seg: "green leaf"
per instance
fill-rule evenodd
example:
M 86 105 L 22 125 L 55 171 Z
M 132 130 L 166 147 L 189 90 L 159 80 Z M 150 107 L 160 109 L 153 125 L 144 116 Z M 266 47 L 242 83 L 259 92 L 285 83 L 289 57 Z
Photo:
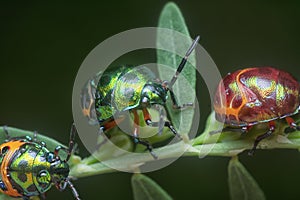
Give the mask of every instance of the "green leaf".
M 0 200 L 18 200 L 18 199 L 11 197 L 8 196 L 4 194 L 0 194 Z
M 134 199 L 137 200 L 171 200 L 172 198 L 155 182 L 148 177 L 144 175 L 140 174 L 134 174 L 132 177 L 132 183 Z
M 230 195 L 232 200 L 264 200 L 265 198 L 263 191 L 261 189 L 255 180 L 251 175 L 239 161 L 237 157 L 233 157 L 229 163 L 228 169 L 229 177 L 228 182 L 229 180 L 229 185 Z
M 39 133 L 37 133 L 36 136 L 37 141 L 44 142 L 46 143 L 47 147 L 50 151 L 54 151 L 54 150 L 57 146 L 61 146 L 66 147 L 66 146 L 57 141 L 53 139 L 43 135 Z M 8 130 L 9 137 L 21 137 L 28 136 L 32 138 L 34 138 L 35 132 L 33 131 L 29 131 L 15 128 L 11 127 L 6 127 L 7 132 Z M 0 144 L 4 142 L 7 138 L 6 137 L 6 133 L 3 126 L 1 127 L 0 128 Z M 62 156 L 66 156 L 66 154 L 64 151 L 60 151 L 60 155 Z M 65 133 L 68 134 L 70 133 Z M 68 140 L 67 142 L 69 142 Z
M 161 13 L 159 19 L 158 28 L 165 28 L 177 31 L 187 36 L 183 41 L 181 37 L 180 38 L 176 32 L 165 31 L 165 29 L 158 29 L 157 36 L 157 62 L 159 65 L 158 69 L 159 75 L 162 80 L 170 81 L 181 61 L 185 53 L 192 43 L 188 30 L 183 17 L 177 5 L 171 2 L 166 4 Z M 195 53 L 193 52 L 188 59 L 188 62 L 182 72 L 177 81 L 173 86 L 173 90 L 177 98 L 179 105 L 186 103 L 192 103 L 195 98 L 196 70 L 195 71 L 196 62 Z M 188 109 L 181 111 L 174 111 L 169 97 L 167 104 L 167 108 L 170 114 L 171 121 L 177 130 L 181 133 L 187 133 L 191 129 L 194 113 L 194 109 Z M 180 52 L 181 56 L 177 55 L 173 52 Z M 163 49 L 167 49 L 169 51 L 161 50 Z M 172 70 L 168 70 L 166 69 L 174 69 Z M 163 67 L 165 66 L 170 68 Z
M 15 198 L 8 196 L 4 194 L 1 194 L 0 192 L 0 200 L 22 200 L 22 198 Z M 40 198 L 38 197 L 31 197 L 30 200 L 40 200 Z

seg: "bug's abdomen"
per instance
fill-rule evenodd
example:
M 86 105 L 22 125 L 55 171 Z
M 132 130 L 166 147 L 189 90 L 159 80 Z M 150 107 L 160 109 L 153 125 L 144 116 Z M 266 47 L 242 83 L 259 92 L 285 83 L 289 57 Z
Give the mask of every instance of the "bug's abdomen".
M 268 121 L 293 114 L 298 111 L 299 101 L 299 83 L 289 74 L 283 71 L 269 67 L 262 67 L 260 68 L 249 68 L 242 70 L 240 70 L 226 76 L 220 83 L 216 92 L 214 106 L 216 113 L 216 119 L 220 121 L 225 120 L 225 123 L 236 126 L 243 126 Z
M 38 154 L 43 154 L 43 147 L 37 144 L 29 142 L 22 142 L 17 140 L 15 141 L 11 141 L 3 144 L 2 146 L 9 146 L 10 150 L 6 153 L 1 166 L 1 173 L 2 177 L 9 175 L 5 183 L 7 188 L 14 188 L 13 190 L 9 189 L 3 192 L 11 196 L 16 196 L 16 191 L 18 192 L 18 196 L 36 196 L 48 190 L 51 186 L 50 182 L 40 188 L 40 184 L 36 181 L 37 173 L 43 168 L 49 168 L 50 164 L 44 160 L 44 157 Z M 12 148 L 17 145 L 20 144 L 18 148 Z

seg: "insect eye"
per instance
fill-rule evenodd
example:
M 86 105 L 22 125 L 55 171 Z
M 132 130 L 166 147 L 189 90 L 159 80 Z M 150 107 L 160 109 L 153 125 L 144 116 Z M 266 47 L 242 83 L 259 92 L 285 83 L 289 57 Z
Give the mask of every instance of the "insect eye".
M 40 177 L 44 177 L 47 176 L 47 172 L 45 170 L 41 170 L 43 171 L 40 171 L 38 176 Z
M 147 97 L 143 97 L 142 102 L 142 103 L 147 104 L 149 103 L 149 99 Z
M 41 170 L 38 175 L 37 177 L 37 181 L 40 183 L 49 183 L 51 179 L 51 177 L 48 171 L 44 170 Z
M 53 161 L 55 156 L 54 155 L 54 154 L 50 152 L 51 153 L 47 153 L 46 158 L 47 162 L 52 162 Z

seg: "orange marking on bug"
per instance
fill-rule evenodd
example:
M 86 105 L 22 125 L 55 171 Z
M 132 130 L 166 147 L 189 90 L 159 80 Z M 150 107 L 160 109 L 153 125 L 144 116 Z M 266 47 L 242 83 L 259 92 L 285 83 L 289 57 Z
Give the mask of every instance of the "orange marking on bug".
M 0 189 L 1 192 L 7 195 L 14 197 L 21 197 L 22 195 L 15 189 L 13 187 L 10 182 L 8 178 L 8 170 L 10 162 L 15 152 L 16 151 L 23 145 L 27 142 L 25 142 L 17 140 L 15 141 L 6 142 L 0 146 L 1 153 L 4 147 L 9 147 L 9 149 L 5 155 L 3 159 L 3 161 L 0 168 L 1 168 L 1 174 L 2 180 L 6 186 L 7 190 L 3 191 Z
M 237 96 L 237 95 L 234 96 L 230 102 L 229 106 L 227 106 L 226 96 L 225 98 L 223 98 L 221 97 L 224 96 L 225 91 L 222 91 L 222 87 L 219 87 L 219 92 L 220 98 L 222 98 L 221 104 L 221 107 L 215 107 L 215 110 L 217 113 L 224 114 L 228 117 L 231 115 L 235 116 L 236 120 L 239 121 L 240 121 L 238 116 L 239 116 L 240 111 L 244 105 L 248 102 L 247 95 L 246 87 L 242 84 L 240 80 L 240 76 L 244 73 L 249 71 L 253 69 L 254 68 L 248 68 L 243 70 L 242 70 L 236 75 L 235 80 L 236 83 L 239 89 L 241 100 L 242 98 L 242 102 L 239 107 L 235 108 L 233 108 L 233 102 Z M 225 106 L 224 104 L 225 102 Z

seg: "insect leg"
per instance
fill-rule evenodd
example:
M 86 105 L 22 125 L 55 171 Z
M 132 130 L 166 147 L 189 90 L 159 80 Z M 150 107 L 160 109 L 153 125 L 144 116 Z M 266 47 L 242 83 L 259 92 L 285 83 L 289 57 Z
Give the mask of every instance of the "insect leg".
M 243 134 L 247 133 L 252 127 L 253 126 L 245 126 L 241 128 L 237 128 L 226 126 L 222 129 L 218 130 L 210 131 L 209 134 L 212 135 L 224 132 L 237 132 Z
M 72 123 L 70 134 L 69 146 L 68 148 L 61 146 L 57 146 L 54 151 L 54 155 L 57 156 L 58 156 L 59 151 L 62 150 L 66 152 L 67 154 L 67 158 L 64 160 L 67 162 L 69 160 L 74 148 L 75 134 L 76 136 L 77 131 L 74 123 Z
M 102 145 L 104 145 L 108 140 L 108 135 L 107 137 L 104 133 L 104 128 L 105 130 L 104 126 L 101 126 L 98 131 L 98 135 L 102 137 L 104 139 L 99 143 L 97 143 L 96 148 L 96 150 L 100 149 Z
M 134 116 L 134 128 L 133 135 L 134 141 L 137 145 L 138 144 L 144 145 L 153 157 L 155 159 L 157 159 L 157 157 L 155 153 L 154 154 L 152 146 L 148 143 L 148 142 L 140 140 L 138 137 L 139 135 L 139 118 L 138 114 L 136 110 L 132 110 L 132 112 Z
M 177 79 L 179 75 L 183 69 L 186 63 L 188 58 L 192 52 L 195 48 L 200 38 L 200 36 L 197 36 L 190 47 L 187 51 L 183 59 L 182 59 L 180 64 L 179 65 L 175 74 L 172 78 L 169 85 L 170 90 L 172 90 L 172 88 Z
M 299 126 L 295 123 L 294 119 L 290 117 L 287 117 L 285 118 L 290 127 L 295 130 L 300 130 L 300 126 Z
M 172 90 L 169 90 L 171 99 L 173 105 L 173 109 L 180 110 L 182 110 L 189 107 L 193 107 L 193 103 L 187 103 L 180 105 L 178 105 L 175 94 L 174 93 Z
M 102 137 L 104 139 L 101 142 L 96 145 L 96 150 L 98 150 L 103 145 L 107 142 L 110 137 L 110 135 L 105 135 L 105 131 L 109 131 L 108 130 L 113 128 L 118 124 L 122 122 L 125 118 L 126 117 L 122 116 L 120 117 L 115 119 L 112 117 L 105 122 L 106 123 L 100 122 L 99 122 L 100 124 L 103 123 L 103 125 L 101 125 L 98 131 L 98 135 Z
M 275 130 L 275 123 L 274 121 L 270 121 L 269 124 L 269 130 L 265 133 L 261 135 L 260 135 L 256 138 L 252 148 L 248 153 L 248 155 L 252 156 L 254 153 L 256 149 L 259 142 L 264 139 L 272 135 L 272 134 Z
M 175 74 L 172 78 L 170 82 L 166 81 L 165 80 L 162 84 L 166 87 L 165 88 L 170 91 L 171 100 L 172 100 L 174 110 L 175 109 L 183 109 L 187 107 L 191 107 L 194 105 L 191 103 L 187 103 L 180 106 L 181 105 L 178 105 L 177 101 L 172 89 L 174 84 L 176 81 L 179 75 L 183 69 L 186 64 L 188 58 L 195 48 L 200 38 L 200 36 L 197 36 L 190 47 L 189 48 L 186 53 L 184 57 L 181 61 L 181 62 L 178 67 Z
M 143 112 L 144 119 L 147 125 L 154 127 L 159 127 L 160 125 L 160 123 L 158 122 L 153 122 L 151 119 L 150 113 L 148 111 L 146 107 L 145 109 L 144 107 Z M 165 121 L 163 125 L 166 127 L 168 127 L 173 134 L 179 138 L 182 139 L 181 137 L 175 129 L 170 121 Z M 159 131 L 158 134 L 160 134 Z
M 75 135 L 77 134 L 77 130 L 74 123 L 73 122 L 71 126 L 70 137 L 69 142 L 69 146 L 67 150 L 67 155 L 68 153 L 66 160 L 64 161 L 68 161 L 70 158 L 72 152 L 73 152 L 75 141 Z

